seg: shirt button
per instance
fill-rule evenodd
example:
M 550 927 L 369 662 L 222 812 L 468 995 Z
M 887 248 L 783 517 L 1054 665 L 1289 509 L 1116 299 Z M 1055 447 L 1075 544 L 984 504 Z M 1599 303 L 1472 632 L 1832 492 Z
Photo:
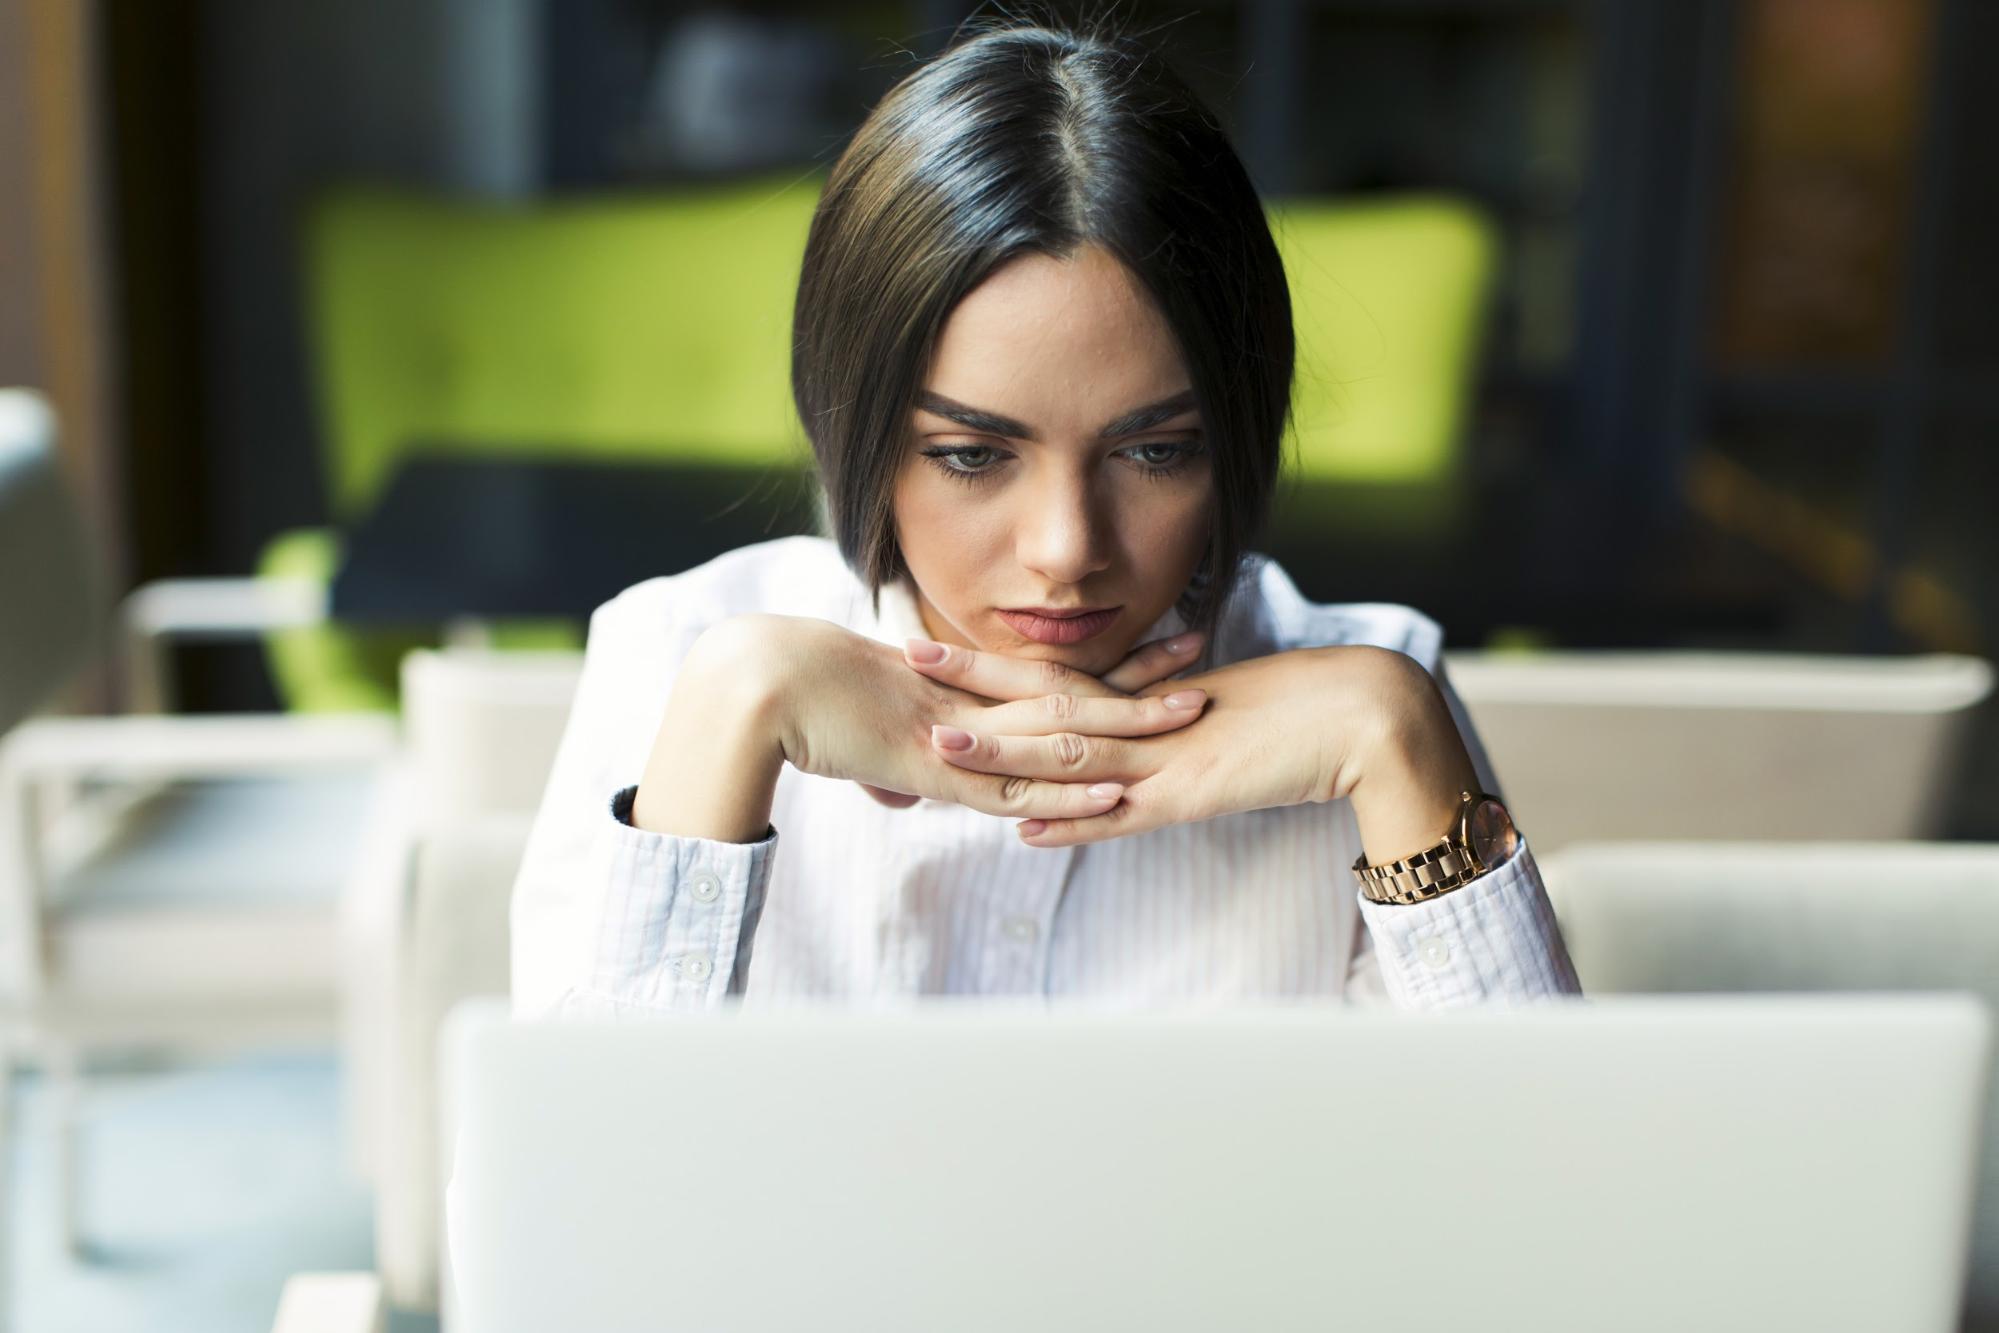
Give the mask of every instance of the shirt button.
M 1038 925 L 1034 919 L 1026 916 L 1015 916 L 1007 919 L 1003 924 L 1003 932 L 1011 939 L 1023 942 L 1034 940 L 1038 932 Z
M 1418 942 L 1418 954 L 1431 969 L 1440 970 L 1448 966 L 1451 958 L 1451 951 L 1449 945 L 1443 941 L 1434 937 L 1429 937 Z
M 689 882 L 690 893 L 695 900 L 702 903 L 712 902 L 720 896 L 721 888 L 718 878 L 710 872 L 702 871 L 693 875 Z
M 681 968 L 682 975 L 695 982 L 705 981 L 712 974 L 712 965 L 709 959 L 697 955 L 682 959 Z

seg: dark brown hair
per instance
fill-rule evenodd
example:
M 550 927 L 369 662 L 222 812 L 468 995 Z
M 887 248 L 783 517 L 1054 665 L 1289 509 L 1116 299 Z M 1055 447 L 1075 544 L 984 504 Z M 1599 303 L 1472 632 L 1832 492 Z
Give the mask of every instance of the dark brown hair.
M 1091 243 L 1115 255 L 1151 294 L 1180 343 L 1209 441 L 1215 490 L 1209 545 L 1179 607 L 1188 624 L 1212 630 L 1236 580 L 1243 554 L 1260 535 L 1278 470 L 1295 353 L 1284 269 L 1254 187 L 1216 119 L 1161 59 L 1128 36 L 1008 21 L 984 26 L 905 76 L 876 106 L 836 162 L 810 226 L 794 312 L 792 382 L 797 408 L 818 462 L 834 537 L 846 562 L 873 590 L 907 572 L 894 536 L 891 490 L 909 440 L 909 420 L 937 337 L 957 302 L 1008 260 L 1033 252 L 1060 259 Z

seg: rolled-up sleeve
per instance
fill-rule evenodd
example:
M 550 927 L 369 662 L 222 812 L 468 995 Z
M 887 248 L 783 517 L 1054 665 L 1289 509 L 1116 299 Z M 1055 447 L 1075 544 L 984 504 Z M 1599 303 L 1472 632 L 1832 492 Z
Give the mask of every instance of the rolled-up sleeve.
M 614 793 L 600 839 L 604 893 L 596 929 L 592 968 L 588 981 L 565 992 L 555 1008 L 562 1014 L 621 1014 L 705 1010 L 743 992 L 777 842 L 774 826 L 759 840 L 742 843 L 657 833 L 631 826 L 630 813 L 636 785 Z
M 1582 992 L 1530 848 L 1523 842 L 1514 855 L 1477 878 L 1427 901 L 1411 904 L 1374 903 L 1354 888 L 1367 939 L 1349 982 L 1350 997 L 1361 1004 L 1384 1002 L 1407 1009 L 1438 1009 L 1488 1003 L 1514 1003 Z

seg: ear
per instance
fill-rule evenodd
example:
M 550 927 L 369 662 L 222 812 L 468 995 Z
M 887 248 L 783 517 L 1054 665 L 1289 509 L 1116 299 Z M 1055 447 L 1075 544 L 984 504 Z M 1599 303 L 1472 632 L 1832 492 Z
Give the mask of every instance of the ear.
M 922 798 L 918 796 L 888 790 L 857 781 L 856 785 L 860 787 L 879 803 L 893 809 L 903 809 L 918 803 Z

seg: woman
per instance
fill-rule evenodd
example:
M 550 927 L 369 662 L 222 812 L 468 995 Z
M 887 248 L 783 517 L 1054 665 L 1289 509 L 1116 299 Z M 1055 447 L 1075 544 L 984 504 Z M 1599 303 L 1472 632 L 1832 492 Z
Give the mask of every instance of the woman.
M 514 892 L 514 987 L 517 1012 L 640 1013 L 807 996 L 1033 992 L 1137 1003 L 1177 998 L 1328 994 L 1422 1008 L 1577 991 L 1575 977 L 1527 846 L 1511 835 L 1488 766 L 1441 671 L 1439 627 L 1404 606 L 1309 604 L 1277 565 L 1251 553 L 1277 473 L 1294 356 L 1286 278 L 1251 183 L 1213 118 L 1161 63 L 1124 39 L 1017 25 L 986 30 L 912 72 L 875 109 L 837 162 L 810 229 L 795 309 L 793 393 L 821 472 L 833 536 L 766 542 L 628 589 L 594 613 L 579 691 Z

